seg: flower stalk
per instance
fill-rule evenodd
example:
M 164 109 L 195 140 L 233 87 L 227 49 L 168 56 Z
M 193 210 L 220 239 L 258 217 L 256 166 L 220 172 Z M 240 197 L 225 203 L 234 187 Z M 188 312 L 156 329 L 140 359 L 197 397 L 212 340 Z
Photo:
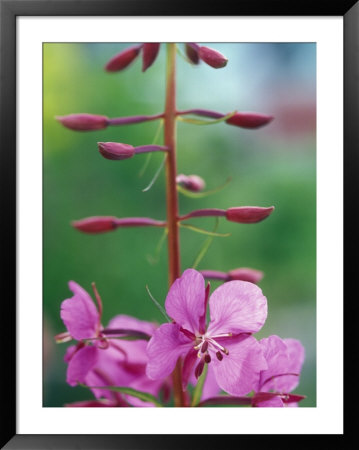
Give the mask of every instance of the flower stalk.
M 168 246 L 168 271 L 169 287 L 181 275 L 180 264 L 179 233 L 178 219 L 178 198 L 176 178 L 177 173 L 176 162 L 176 44 L 168 42 L 167 47 L 166 91 L 166 95 L 164 121 L 164 144 L 168 149 L 166 161 L 166 186 L 167 208 Z M 180 358 L 173 373 L 173 381 L 175 406 L 185 406 L 185 397 L 182 389 L 181 370 L 181 361 Z
M 270 122 L 273 118 L 264 114 L 236 112 L 225 114 L 210 110 L 194 109 L 180 111 L 176 110 L 176 43 L 167 43 L 167 54 L 165 105 L 164 113 L 148 116 L 141 115 L 113 118 L 85 113 L 56 117 L 63 126 L 78 131 L 100 130 L 115 125 L 127 125 L 160 119 L 160 127 L 152 144 L 138 146 L 117 142 L 97 142 L 99 151 L 104 158 L 112 161 L 128 159 L 140 153 L 164 152 L 163 162 L 145 192 L 153 185 L 164 165 L 166 169 L 166 220 L 162 221 L 147 217 L 94 216 L 71 222 L 74 228 L 84 233 L 95 234 L 112 231 L 122 227 L 159 227 L 164 229 L 158 250 L 167 237 L 168 251 L 168 281 L 170 289 L 163 308 L 146 288 L 150 297 L 163 314 L 166 322 L 159 326 L 121 314 L 114 317 L 105 328 L 102 324 L 102 301 L 94 282 L 92 286 L 97 304 L 81 286 L 71 280 L 69 287 L 74 295 L 62 302 L 60 315 L 68 331 L 55 335 L 56 342 L 78 341 L 66 350 L 65 360 L 68 364 L 66 379 L 70 386 L 80 385 L 91 390 L 97 401 L 77 402 L 69 406 L 155 406 L 164 406 L 169 400 L 172 387 L 175 407 L 222 405 L 238 405 L 258 407 L 295 405 L 305 397 L 289 393 L 296 388 L 304 356 L 304 349 L 299 341 L 292 339 L 283 340 L 274 335 L 259 341 L 252 335 L 261 329 L 267 317 L 267 299 L 256 284 L 264 277 L 261 271 L 242 267 L 225 272 L 214 270 L 194 271 L 215 236 L 224 237 L 230 235 L 216 232 L 220 217 L 234 223 L 251 224 L 260 222 L 273 213 L 274 207 L 240 206 L 225 209 L 213 208 L 197 209 L 184 215 L 179 212 L 178 192 L 191 196 L 206 196 L 223 188 L 229 181 L 221 187 L 202 193 L 206 182 L 197 175 L 177 174 L 176 147 L 176 124 L 178 120 L 197 125 L 225 122 L 243 128 L 257 128 Z M 160 47 L 160 43 L 146 43 L 126 49 L 111 59 L 104 69 L 114 72 L 127 68 L 142 52 L 142 71 L 146 71 L 155 61 Z M 209 235 L 191 269 L 181 272 L 179 227 Z M 216 50 L 188 42 L 186 49 L 188 59 L 195 65 L 201 61 L 216 69 L 227 66 L 227 58 Z M 212 232 L 184 222 L 190 218 L 215 217 L 216 223 Z M 204 278 L 222 281 L 222 285 L 210 295 L 210 284 Z M 163 123 L 164 131 L 163 145 L 155 145 Z M 196 385 L 191 399 L 186 387 L 194 379 Z M 214 120 L 202 120 L 180 117 L 191 114 Z M 205 399 L 208 391 L 213 391 L 213 397 Z M 230 395 L 215 395 L 221 390 Z

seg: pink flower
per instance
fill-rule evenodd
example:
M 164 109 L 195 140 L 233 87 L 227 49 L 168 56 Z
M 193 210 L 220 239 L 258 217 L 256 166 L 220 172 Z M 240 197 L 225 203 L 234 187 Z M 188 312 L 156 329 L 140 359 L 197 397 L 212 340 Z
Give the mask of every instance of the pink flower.
M 297 406 L 296 402 L 303 398 L 302 396 L 289 395 L 288 393 L 295 389 L 299 383 L 299 377 L 305 355 L 305 351 L 300 341 L 293 339 L 282 339 L 275 335 L 262 339 L 259 343 L 262 349 L 268 365 L 267 369 L 261 372 L 256 389 L 256 393 L 253 399 L 253 406 L 266 407 L 282 407 L 287 404 L 291 406 Z M 264 394 L 274 392 L 270 396 Z
M 197 379 L 202 372 L 205 364 L 210 364 L 219 387 L 232 395 L 244 395 L 252 391 L 258 383 L 260 371 L 266 370 L 267 365 L 258 342 L 251 334 L 260 330 L 266 320 L 267 312 L 267 301 L 260 288 L 251 283 L 242 281 L 232 281 L 224 284 L 215 290 L 209 300 L 210 322 L 206 328 L 206 312 L 209 294 L 209 285 L 206 289 L 203 276 L 195 270 L 189 268 L 172 285 L 166 299 L 165 305 L 167 313 L 175 322 L 161 325 L 154 333 L 147 347 L 149 359 L 146 371 L 148 377 L 154 380 L 162 379 L 171 374 L 179 357 L 184 357 L 183 374 L 183 383 L 185 388 L 195 363 L 200 359 L 194 370 Z
M 69 286 L 75 296 L 63 301 L 61 307 L 61 317 L 68 331 L 68 336 L 79 341 L 77 345 L 68 346 L 65 356 L 65 360 L 68 364 L 66 381 L 70 386 L 75 386 L 79 383 L 94 387 L 117 386 L 129 387 L 149 393 L 157 395 L 164 381 L 152 381 L 146 375 L 145 370 L 148 359 L 146 352 L 147 340 L 136 340 L 130 341 L 114 339 L 121 331 L 126 330 L 137 332 L 151 336 L 156 328 L 154 324 L 136 319 L 125 315 L 118 315 L 110 321 L 108 326 L 105 330 L 101 324 L 101 303 L 98 310 L 87 292 L 75 282 L 70 281 Z M 109 390 L 92 388 L 93 393 L 97 399 L 106 398 L 112 406 L 127 406 L 125 400 L 135 406 L 152 406 L 152 404 L 144 402 L 136 398 L 120 394 Z M 60 334 L 62 341 L 65 333 Z

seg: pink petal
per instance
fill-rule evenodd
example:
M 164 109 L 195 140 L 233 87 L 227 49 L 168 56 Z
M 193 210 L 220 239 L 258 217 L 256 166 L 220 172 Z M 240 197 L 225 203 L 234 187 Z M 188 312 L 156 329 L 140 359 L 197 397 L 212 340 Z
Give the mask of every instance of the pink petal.
M 271 390 L 277 392 L 283 392 L 287 393 L 296 388 L 299 383 L 299 376 L 304 359 L 304 349 L 302 345 L 298 340 L 292 339 L 287 339 L 283 340 L 276 336 L 271 336 L 268 338 L 262 339 L 260 343 L 267 361 L 268 369 L 261 374 L 259 388 L 263 391 L 267 391 Z M 297 375 L 290 375 L 292 374 L 299 374 Z
M 77 346 L 76 345 L 72 345 L 67 348 L 65 353 L 64 360 L 65 362 L 69 363 L 70 360 L 77 350 Z
M 63 301 L 61 305 L 61 317 L 68 331 L 74 339 L 79 340 L 95 337 L 99 321 L 99 314 L 90 296 L 83 288 L 71 280 L 68 285 L 73 292 L 74 296 Z
M 191 269 L 187 269 L 172 285 L 167 296 L 165 303 L 166 310 L 168 314 L 175 322 L 179 324 L 184 328 L 195 333 L 199 331 L 199 323 L 200 317 L 204 315 L 205 309 L 205 282 L 203 277 L 198 271 Z
M 126 354 L 126 361 L 127 365 L 133 366 L 140 365 L 145 365 L 148 361 L 147 350 L 148 341 L 142 340 L 127 341 L 125 340 L 118 340 L 114 343 L 123 350 Z
M 255 405 L 257 407 L 284 407 L 284 404 L 280 397 L 276 396 L 271 399 L 263 401 L 260 402 Z
M 69 362 L 67 370 L 67 375 L 66 380 L 69 385 L 74 386 L 79 383 L 86 384 L 85 379 L 89 372 L 95 365 L 97 361 L 98 357 L 98 349 L 93 346 L 86 346 L 75 352 Z
M 289 359 L 289 369 L 291 372 L 300 373 L 304 361 L 305 355 L 305 350 L 303 346 L 299 340 L 294 339 L 290 338 L 287 338 L 283 340 L 287 346 Z
M 240 333 L 254 333 L 260 330 L 266 320 L 267 314 L 267 299 L 264 297 L 260 288 L 254 284 L 243 281 L 234 280 L 226 283 L 217 288 L 212 294 L 209 301 L 211 320 L 208 329 L 208 333 L 213 336 L 218 334 L 227 333 L 239 334 Z
M 277 375 L 282 375 L 288 372 L 288 365 L 289 361 L 287 353 L 287 347 L 283 340 L 275 335 L 263 339 L 259 342 L 268 365 L 268 369 L 261 372 L 260 379 L 256 391 L 269 392 L 267 391 L 273 390 L 279 392 L 275 387 L 280 377 L 271 379 Z
M 108 325 L 107 329 L 127 329 L 142 332 L 152 336 L 156 328 L 156 325 L 150 322 L 145 321 L 137 319 L 133 317 L 121 314 L 123 315 L 118 315 L 111 319 Z
M 195 364 L 198 360 L 197 355 L 198 351 L 193 348 L 187 353 L 187 354 L 184 359 L 183 363 L 182 376 L 182 386 L 184 391 L 187 387 L 191 374 L 193 379 L 193 384 L 196 384 L 197 381 L 194 375 L 193 369 Z
M 217 396 L 220 393 L 221 389 L 218 384 L 216 379 L 215 372 L 213 369 L 213 365 L 210 363 L 208 366 L 207 376 L 206 377 L 202 393 L 201 400 L 202 401 L 203 401 L 209 398 Z
M 303 346 L 300 341 L 292 338 L 288 338 L 283 340 L 287 346 L 287 352 L 289 360 L 288 369 L 288 373 L 296 373 L 300 375 L 305 356 L 305 350 Z M 285 377 L 278 378 L 278 385 L 282 392 L 290 392 L 295 389 L 298 385 L 300 380 L 300 376 L 293 376 L 289 375 Z
M 162 325 L 156 330 L 147 347 L 147 352 L 149 360 L 146 369 L 147 376 L 151 379 L 162 379 L 168 376 L 173 370 L 179 357 L 187 353 L 194 343 L 180 331 L 180 325 L 168 323 Z
M 149 379 L 146 375 L 140 376 L 142 377 L 137 377 L 135 381 L 130 384 L 130 387 L 137 390 L 151 394 L 157 397 L 160 389 L 163 383 L 163 380 L 153 380 Z M 145 407 L 151 407 L 156 406 L 150 402 L 144 402 L 138 398 L 126 395 L 126 399 L 130 404 L 134 406 Z
M 85 378 L 85 382 L 87 386 L 129 386 L 139 375 L 143 375 L 145 372 L 145 364 L 140 365 L 134 364 L 130 364 L 126 359 L 125 355 L 116 348 L 110 344 L 109 348 L 103 349 L 98 349 L 98 357 L 95 365 L 88 373 Z M 101 398 L 116 399 L 119 394 L 105 389 L 91 389 L 96 398 Z
M 240 396 L 245 395 L 254 390 L 258 382 L 260 371 L 266 369 L 267 365 L 260 346 L 255 337 L 242 335 L 237 337 L 222 339 L 221 344 L 229 351 L 229 355 L 223 355 L 223 358 L 220 362 L 212 350 L 211 353 L 213 368 L 218 385 L 222 389 L 231 395 Z

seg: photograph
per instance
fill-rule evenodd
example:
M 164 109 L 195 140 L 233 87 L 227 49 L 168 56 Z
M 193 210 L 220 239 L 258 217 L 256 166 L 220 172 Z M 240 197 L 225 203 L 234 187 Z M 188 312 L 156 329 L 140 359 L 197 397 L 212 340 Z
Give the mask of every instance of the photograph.
M 46 408 L 101 407 L 163 407 L 240 408 L 317 407 L 317 88 L 317 42 L 50 42 L 42 42 L 42 157 L 43 265 L 42 269 L 43 353 L 42 406 Z

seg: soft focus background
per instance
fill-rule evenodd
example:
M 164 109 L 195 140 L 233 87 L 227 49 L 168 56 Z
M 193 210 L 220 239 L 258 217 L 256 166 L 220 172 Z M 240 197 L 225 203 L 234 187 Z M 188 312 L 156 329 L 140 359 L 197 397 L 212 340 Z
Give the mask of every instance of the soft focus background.
M 205 179 L 208 190 L 222 185 L 230 175 L 233 181 L 222 191 L 201 200 L 180 196 L 180 213 L 206 207 L 228 208 L 234 206 L 276 206 L 274 213 L 263 222 L 251 225 L 236 224 L 221 220 L 218 232 L 231 232 L 230 238 L 216 238 L 198 268 L 227 271 L 239 267 L 250 267 L 264 271 L 265 276 L 259 284 L 268 300 L 268 319 L 257 337 L 262 338 L 273 334 L 300 339 L 306 350 L 306 358 L 297 392 L 307 396 L 300 406 L 316 405 L 316 57 L 315 44 L 269 43 L 245 44 L 207 44 L 229 57 L 226 68 L 215 70 L 203 63 L 193 67 L 178 57 L 178 109 L 205 108 L 227 113 L 235 110 L 260 112 L 274 115 L 276 120 L 259 130 L 246 130 L 222 123 L 211 126 L 200 126 L 178 123 L 178 173 L 199 175 Z M 163 318 L 146 293 L 145 284 L 162 304 L 167 292 L 167 245 L 156 256 L 156 248 L 163 231 L 155 228 L 125 229 L 98 235 L 82 234 L 70 226 L 70 221 L 95 215 L 148 216 L 157 219 L 165 219 L 165 189 L 164 172 L 149 192 L 143 192 L 162 160 L 162 154 L 154 154 L 144 175 L 138 176 L 147 155 L 140 155 L 127 161 L 110 161 L 102 158 L 97 149 L 97 141 L 115 141 L 138 145 L 151 144 L 159 122 L 116 127 L 90 132 L 77 132 L 66 129 L 55 120 L 53 116 L 84 112 L 114 117 L 162 112 L 164 103 L 165 71 L 165 45 L 161 46 L 160 54 L 154 65 L 142 74 L 140 59 L 124 71 L 110 74 L 102 69 L 110 58 L 130 44 L 44 44 L 44 92 L 43 96 L 44 128 L 43 148 L 44 152 L 44 274 L 43 295 L 44 327 L 43 406 L 62 406 L 66 403 L 91 397 L 91 393 L 80 387 L 72 388 L 65 383 L 66 365 L 63 358 L 67 344 L 56 345 L 52 336 L 65 330 L 59 315 L 61 302 L 71 296 L 66 282 L 73 279 L 91 293 L 91 282 L 95 281 L 104 303 L 103 324 L 116 314 L 122 313 L 161 323 Z M 207 236 L 183 229 L 181 233 L 182 268 L 190 268 Z M 192 219 L 193 224 L 212 230 L 215 219 Z M 219 285 L 212 281 L 212 290 Z

